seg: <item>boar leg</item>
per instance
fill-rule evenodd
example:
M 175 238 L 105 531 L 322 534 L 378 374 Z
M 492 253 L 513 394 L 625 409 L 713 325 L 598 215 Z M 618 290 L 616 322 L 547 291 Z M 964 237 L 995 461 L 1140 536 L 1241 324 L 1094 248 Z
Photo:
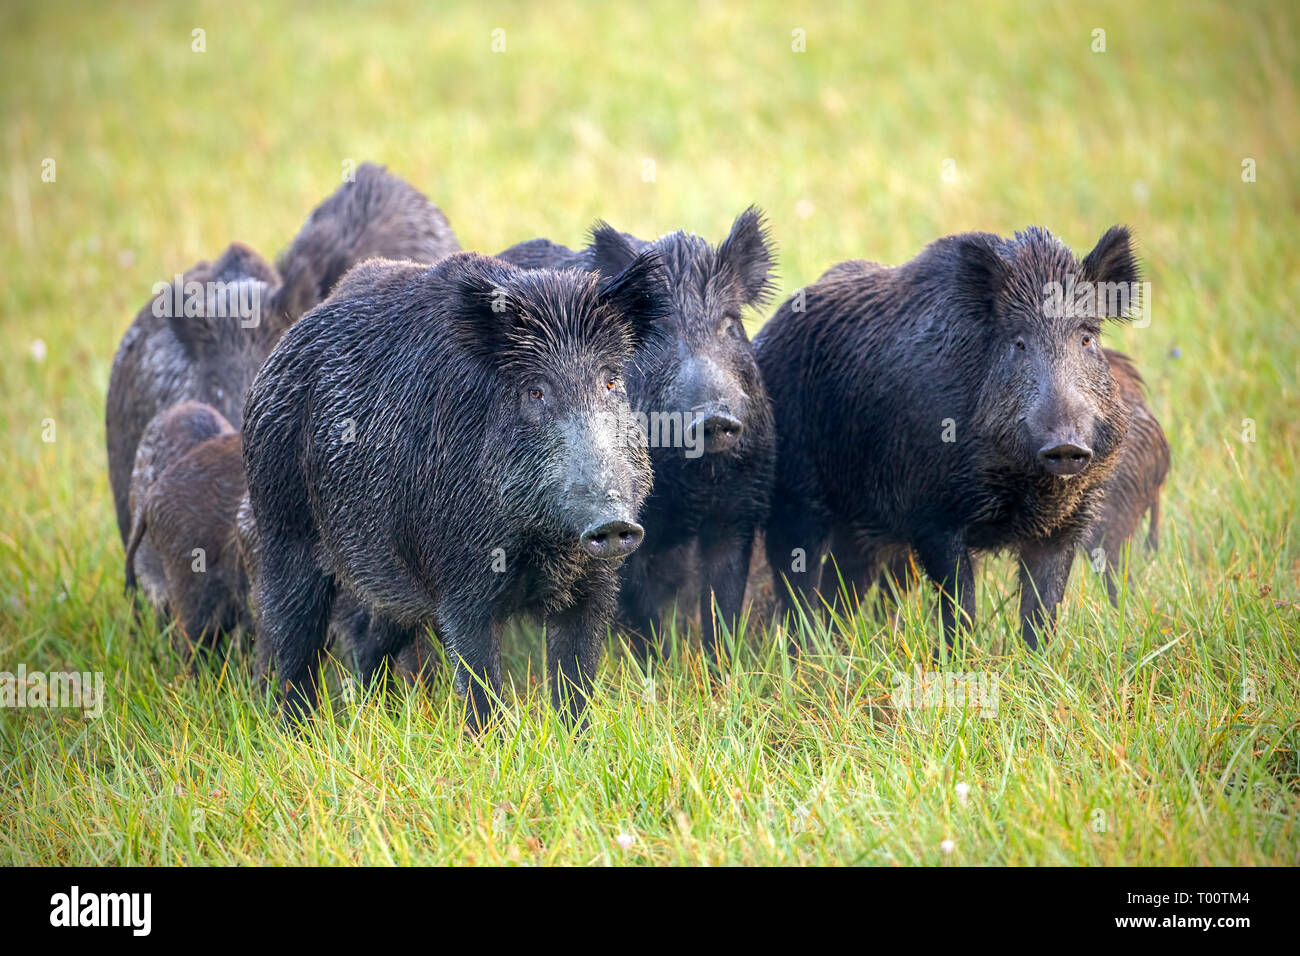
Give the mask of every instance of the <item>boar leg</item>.
M 364 686 L 371 684 L 387 662 L 390 676 L 395 677 L 398 673 L 396 657 L 411 643 L 415 635 L 414 629 L 400 624 L 375 610 L 371 609 L 367 626 L 355 649 L 357 670 Z
M 822 576 L 822 559 L 829 534 L 827 527 L 810 513 L 794 519 L 771 523 L 767 530 L 765 544 L 776 590 L 780 598 L 780 618 L 791 629 L 790 654 L 799 654 L 804 639 L 796 611 L 801 610 L 811 618 L 819 612 L 819 605 L 815 598 Z
M 848 616 L 859 606 L 869 587 L 878 559 L 855 542 L 851 535 L 838 533 L 833 536 L 827 560 L 824 565 L 822 574 L 824 594 L 833 613 Z
M 720 653 L 717 647 L 717 625 L 720 621 L 734 637 L 741 614 L 753 546 L 753 534 L 739 538 L 700 542 L 701 566 L 701 620 L 703 649 L 709 658 L 717 657 Z
M 619 618 L 624 627 L 625 635 L 631 650 L 643 660 L 665 656 L 668 649 L 664 647 L 661 618 L 655 597 L 654 589 L 649 586 L 647 574 L 650 563 L 639 552 L 633 554 L 625 563 L 621 571 L 622 585 L 619 596 L 620 608 Z
M 596 581 L 584 599 L 547 619 L 547 662 L 553 706 L 570 726 L 579 726 L 589 697 L 601 647 L 617 601 L 616 578 L 608 581 Z
M 413 630 L 411 642 L 398 652 L 394 659 L 394 664 L 405 680 L 410 684 L 423 686 L 425 690 L 429 690 L 438 666 L 437 650 L 433 643 L 425 626 L 420 624 Z
M 336 590 L 334 579 L 321 571 L 311 558 L 311 545 L 304 543 L 288 547 L 264 540 L 260 579 L 261 638 L 268 641 L 283 691 L 285 717 L 300 720 L 311 712 L 317 701 L 316 673 L 326 640 L 328 624 Z
M 952 535 L 937 534 L 915 543 L 914 551 L 922 567 L 939 590 L 942 623 L 945 640 L 951 652 L 958 647 L 961 632 L 973 623 L 975 611 L 975 590 L 972 558 L 963 538 Z
M 1127 541 L 1122 541 L 1117 544 L 1107 543 L 1106 548 L 1106 568 L 1105 579 L 1109 601 L 1113 607 L 1118 607 L 1119 600 L 1120 584 L 1128 580 L 1128 566 L 1125 548 Z
M 482 611 L 440 608 L 437 617 L 441 625 L 440 636 L 447 648 L 450 657 L 455 660 L 454 680 L 456 689 L 464 699 L 466 725 L 471 732 L 477 733 L 487 726 L 495 712 L 496 700 L 501 693 L 500 637 L 503 628 L 501 622 L 488 618 Z
M 1107 589 L 1108 597 L 1112 606 L 1118 606 L 1119 586 L 1127 577 L 1125 545 L 1130 541 L 1140 517 L 1112 512 L 1105 522 L 1097 522 L 1081 545 L 1090 563 L 1095 563 L 1098 550 L 1105 556 L 1105 566 L 1102 572 Z
M 1031 650 L 1037 649 L 1040 635 L 1045 637 L 1055 623 L 1058 606 L 1064 595 L 1074 558 L 1075 542 L 1064 537 L 1050 537 L 1039 541 L 1032 541 L 1022 545 L 1020 555 L 1020 611 L 1022 623 L 1022 638 Z
M 216 649 L 223 630 L 222 612 L 224 603 L 223 583 L 193 572 L 186 565 L 174 588 L 168 588 L 178 595 L 176 612 L 179 628 L 187 643 L 176 648 L 180 653 L 197 656 L 196 651 Z
M 254 656 L 253 677 L 258 683 L 260 689 L 265 689 L 265 682 L 270 680 L 273 654 L 270 642 L 264 630 L 260 630 L 253 636 L 253 652 Z M 258 624 L 261 623 L 259 614 Z
M 885 560 L 877 562 L 874 566 L 873 579 L 888 607 L 896 606 L 895 595 L 901 596 L 911 591 L 919 582 L 916 569 L 913 564 L 913 557 L 910 551 L 905 550 Z

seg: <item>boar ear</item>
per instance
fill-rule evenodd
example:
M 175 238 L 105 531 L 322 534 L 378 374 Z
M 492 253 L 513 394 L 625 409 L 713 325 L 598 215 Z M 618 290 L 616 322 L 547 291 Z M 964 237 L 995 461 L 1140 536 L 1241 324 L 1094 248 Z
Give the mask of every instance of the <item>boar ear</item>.
M 452 291 L 446 305 L 457 340 L 473 355 L 491 362 L 497 361 L 510 347 L 509 333 L 521 315 L 519 305 L 506 281 L 519 270 L 504 263 L 497 263 L 499 268 L 492 268 L 492 260 L 473 254 L 465 254 L 452 284 Z
M 287 329 L 312 307 L 312 303 L 300 297 L 300 288 L 295 285 L 282 284 L 271 290 L 262 308 L 262 322 L 277 333 L 281 333 Z
M 957 296 L 982 317 L 992 314 L 998 297 L 1005 283 L 1007 274 L 1006 264 L 999 254 L 996 244 L 999 240 L 991 234 L 975 233 L 955 238 L 956 274 L 955 288 Z
M 670 311 L 671 302 L 658 253 L 651 247 L 636 255 L 623 270 L 603 282 L 597 292 L 601 300 L 615 311 L 621 314 L 629 327 L 635 344 L 639 347 L 651 339 L 657 322 Z
M 615 276 L 624 270 L 637 257 L 637 251 L 628 238 L 604 221 L 598 220 L 591 228 L 589 247 L 592 268 L 605 277 Z
M 264 284 L 255 279 L 244 278 L 237 281 L 222 280 L 204 281 L 193 279 L 185 283 L 186 293 L 178 300 L 174 285 L 164 294 L 172 297 L 170 313 L 167 317 L 170 328 L 189 356 L 196 359 L 207 356 L 221 359 L 242 331 L 259 323 L 265 312 L 263 296 Z M 198 291 L 191 289 L 192 283 L 198 285 Z
M 772 242 L 767 224 L 761 211 L 751 205 L 735 221 L 728 237 L 718 248 L 718 259 L 734 273 L 740 284 L 746 305 L 762 305 L 773 293 L 772 272 L 775 262 Z
M 213 319 L 202 316 L 187 316 L 182 314 L 168 316 L 168 322 L 173 334 L 190 358 L 197 360 L 205 356 L 215 355 L 219 353 L 218 330 Z
M 1093 249 L 1083 260 L 1080 266 L 1083 279 L 1096 285 L 1106 283 L 1131 288 L 1140 281 L 1140 271 L 1128 228 L 1121 226 L 1112 226 L 1101 238 Z M 1120 318 L 1121 314 L 1104 316 L 1110 318 Z M 1099 297 L 1099 303 L 1107 300 L 1111 297 Z M 1128 296 L 1123 296 L 1122 301 L 1128 303 Z

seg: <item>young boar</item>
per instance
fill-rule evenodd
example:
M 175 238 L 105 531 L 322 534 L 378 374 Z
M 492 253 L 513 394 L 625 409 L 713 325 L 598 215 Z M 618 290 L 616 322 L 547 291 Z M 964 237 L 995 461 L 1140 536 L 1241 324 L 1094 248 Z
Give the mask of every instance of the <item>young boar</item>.
M 132 523 L 127 501 L 134 458 L 144 428 L 162 411 L 189 400 L 208 404 L 237 427 L 245 393 L 257 369 L 284 328 L 283 317 L 274 307 L 273 295 L 280 282 L 275 270 L 249 247 L 235 242 L 213 263 L 202 262 L 184 274 L 182 282 L 166 286 L 141 310 L 125 334 L 114 359 L 107 396 L 106 430 L 110 483 L 124 543 Z
M 257 371 L 286 328 L 327 294 L 332 283 L 352 264 L 374 256 L 403 257 L 430 262 L 458 248 L 442 213 L 408 183 L 369 163 L 358 168 L 355 181 L 346 183 L 317 208 L 281 260 L 281 274 L 245 245 L 233 243 L 216 262 L 199 264 L 165 287 L 141 310 L 125 334 L 114 359 L 107 396 L 106 432 L 110 482 L 123 543 L 130 529 L 128 497 L 132 464 L 142 430 L 157 413 L 191 399 L 209 404 L 239 428 L 245 396 Z M 153 589 L 165 587 L 161 562 L 146 540 L 137 553 L 136 577 Z
M 784 304 L 755 341 L 759 364 L 775 409 L 779 445 L 766 548 L 788 612 L 799 602 L 818 602 L 827 544 L 837 549 L 828 579 L 837 565 L 860 568 L 851 575 L 866 580 L 908 548 L 940 591 L 943 628 L 948 640 L 974 616 L 973 555 L 1008 548 L 1020 557 L 1022 637 L 1032 649 L 1055 618 L 1075 551 L 1099 509 L 1104 485 L 1115 470 L 1130 415 L 1100 343 L 1103 317 L 1119 318 L 1139 276 L 1127 230 L 1112 227 L 1081 262 L 1051 234 L 1035 226 L 1009 240 L 979 232 L 937 240 L 908 264 L 891 268 L 859 261 L 840 264 Z M 1076 297 L 1091 288 L 1096 297 Z
M 126 585 L 128 594 L 136 589 L 135 556 L 142 542 L 147 540 L 162 563 L 165 588 L 161 590 L 151 583 L 145 595 L 160 615 L 172 614 L 189 646 L 177 650 L 214 646 L 220 636 L 248 627 L 248 582 L 239 556 L 235 517 L 246 488 L 239 435 L 215 408 L 188 401 L 159 414 L 146 429 L 138 449 L 131 487 L 132 528 L 127 542 Z
M 233 432 L 233 428 L 225 417 L 211 406 L 197 402 L 183 402 L 156 415 L 145 428 L 136 451 L 128 489 L 128 505 L 131 518 L 128 522 L 128 543 L 133 529 L 143 526 L 141 509 L 147 493 L 165 469 L 197 445 L 209 439 Z M 139 575 L 136 570 L 143 562 L 128 562 L 126 568 L 126 590 L 129 594 L 139 589 L 164 624 L 171 611 L 166 580 L 160 557 L 149 547 L 157 564 L 156 574 Z M 138 539 L 133 554 L 138 558 L 142 540 Z
M 761 214 L 752 207 L 737 218 L 728 237 L 716 248 L 696 236 L 677 231 L 649 243 L 597 223 L 588 247 L 577 252 L 543 239 L 520 243 L 500 255 L 522 267 L 577 267 L 613 276 L 647 248 L 659 254 L 671 296 L 671 309 L 657 328 L 657 338 L 626 366 L 629 402 L 648 431 L 655 486 L 641 515 L 647 540 L 623 566 L 619 616 L 637 649 L 649 652 L 660 632 L 661 615 L 681 597 L 698 593 L 704 649 L 713 655 L 719 620 L 733 632 L 741 613 L 755 532 L 766 519 L 775 448 L 771 407 L 741 318 L 744 307 L 762 305 L 770 294 L 774 256 Z
M 1170 466 L 1170 449 L 1163 430 L 1145 400 L 1143 380 L 1130 358 L 1122 353 L 1106 348 L 1105 353 L 1121 397 L 1129 412 L 1129 426 L 1114 474 L 1106 483 L 1100 514 L 1085 534 L 1082 546 L 1094 563 L 1104 554 L 1108 594 L 1113 605 L 1118 602 L 1118 585 L 1126 576 L 1125 546 L 1136 534 L 1143 516 L 1149 513 L 1147 547 L 1153 551 L 1157 550 L 1161 492 Z
M 432 267 L 375 260 L 350 272 L 329 300 L 290 330 L 268 360 L 250 392 L 244 436 L 250 498 L 260 544 L 259 632 L 270 644 L 289 715 L 307 713 L 317 700 L 313 676 L 338 588 L 347 588 L 371 611 L 362 679 L 403 648 L 417 629 L 431 623 L 456 663 L 455 679 L 472 729 L 488 721 L 501 683 L 499 636 L 507 619 L 527 612 L 545 619 L 553 703 L 571 721 L 585 706 L 600 646 L 617 601 L 617 564 L 637 547 L 644 533 L 636 518 L 652 481 L 642 433 L 628 426 L 630 416 L 621 368 L 668 307 L 653 253 L 638 256 L 623 272 L 603 282 L 589 272 L 522 271 L 500 260 L 460 252 Z

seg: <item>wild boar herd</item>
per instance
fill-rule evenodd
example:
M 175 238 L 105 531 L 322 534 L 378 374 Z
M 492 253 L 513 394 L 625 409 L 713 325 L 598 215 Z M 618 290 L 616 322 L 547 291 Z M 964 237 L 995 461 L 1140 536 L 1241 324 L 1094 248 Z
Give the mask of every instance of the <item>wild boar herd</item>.
M 1019 557 L 1022 633 L 1030 648 L 1052 627 L 1077 549 L 1106 571 L 1113 601 L 1126 568 L 1126 546 L 1147 513 L 1152 548 L 1170 451 L 1131 361 L 1100 344 L 1103 320 L 1126 318 L 1139 274 L 1128 231 L 1113 227 L 1083 259 L 1035 226 L 1008 239 L 978 232 L 938 239 L 902 267 L 844 261 L 786 300 L 750 343 L 741 316 L 771 298 L 776 254 L 761 213 L 748 208 L 719 245 L 680 231 L 646 242 L 599 222 L 579 251 L 537 238 L 491 256 L 462 251 L 443 214 L 410 184 L 368 163 L 315 210 L 275 267 L 239 243 L 156 289 L 121 341 L 109 384 L 106 423 L 110 482 L 126 556 L 125 578 L 192 653 L 233 634 L 256 635 L 257 674 L 275 673 L 289 717 L 303 717 L 315 707 L 320 656 L 332 643 L 367 682 L 387 669 L 417 678 L 427 671 L 435 634 L 452 662 L 470 728 L 489 721 L 501 688 L 500 637 L 509 620 L 526 614 L 544 623 L 552 703 L 569 721 L 581 721 L 602 644 L 612 627 L 644 655 L 663 654 L 666 617 L 696 604 L 704 650 L 715 657 L 746 616 L 751 567 L 772 578 L 780 620 L 797 636 L 801 617 L 827 614 L 879 584 L 892 594 L 922 570 L 939 589 L 943 634 L 951 645 L 975 617 L 974 571 L 979 555 L 1006 550 Z

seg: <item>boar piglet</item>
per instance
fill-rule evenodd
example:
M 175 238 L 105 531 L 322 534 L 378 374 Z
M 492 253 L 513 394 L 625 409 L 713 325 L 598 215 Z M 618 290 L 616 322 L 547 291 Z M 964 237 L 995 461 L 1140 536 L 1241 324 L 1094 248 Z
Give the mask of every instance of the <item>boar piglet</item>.
M 657 336 L 627 366 L 628 398 L 648 435 L 655 485 L 642 513 L 646 542 L 623 566 L 619 617 L 639 652 L 655 651 L 663 614 L 688 594 L 698 595 L 705 653 L 715 655 L 718 620 L 733 632 L 741 614 L 755 532 L 766 520 L 775 448 L 771 408 L 742 319 L 743 308 L 761 305 L 770 295 L 774 254 L 760 211 L 751 207 L 736 219 L 729 235 L 718 247 L 680 230 L 648 243 L 598 222 L 585 249 L 575 251 L 543 239 L 518 244 L 500 255 L 525 267 L 574 266 L 614 276 L 646 248 L 660 255 L 672 305 L 656 329 Z
M 861 567 L 865 581 L 909 547 L 926 575 L 940 588 L 943 627 L 949 642 L 975 612 L 973 556 L 1008 549 L 1020 558 L 1022 636 L 1030 647 L 1053 621 L 1076 550 L 1100 508 L 1104 485 L 1115 469 L 1130 417 L 1100 342 L 1104 317 L 1121 318 L 1139 277 L 1127 230 L 1113 227 L 1081 262 L 1047 231 L 1035 226 L 1009 240 L 978 232 L 934 241 L 915 260 L 894 269 L 860 261 L 840 264 L 782 306 L 755 341 L 760 367 L 774 404 L 779 445 L 766 548 L 788 612 L 799 602 L 821 603 L 822 557 L 833 540 L 834 566 Z
M 273 352 L 250 391 L 244 436 L 250 498 L 260 544 L 259 632 L 270 644 L 288 715 L 303 715 L 317 700 L 313 677 L 338 589 L 353 593 L 372 612 L 361 673 L 366 679 L 430 623 L 456 663 L 456 683 L 473 729 L 488 720 L 501 685 L 499 638 L 507 619 L 527 612 L 545 621 L 552 700 L 566 717 L 577 720 L 586 702 L 601 643 L 617 603 L 617 565 L 638 546 L 644 532 L 636 519 L 652 480 L 643 434 L 630 423 L 622 367 L 667 307 L 656 256 L 647 253 L 607 281 L 580 270 L 525 272 L 497 259 L 461 252 L 431 267 L 376 260 L 352 270 L 328 301 L 293 327 Z
M 1106 483 L 1100 513 L 1084 536 L 1083 547 L 1095 567 L 1104 558 L 1107 589 L 1112 604 L 1117 603 L 1119 582 L 1128 577 L 1125 547 L 1137 532 L 1143 517 L 1149 513 L 1146 543 L 1150 551 L 1158 549 L 1160 496 L 1170 465 L 1170 449 L 1163 429 L 1146 402 L 1142 377 L 1127 355 L 1106 348 L 1106 355 L 1122 399 L 1129 411 L 1129 428 L 1121 448 L 1115 472 Z
M 174 616 L 184 641 L 176 646 L 181 653 L 214 646 L 220 637 L 249 627 L 248 581 L 240 559 L 235 516 L 246 489 L 239 435 L 218 411 L 198 402 L 186 402 L 160 413 L 146 428 L 137 451 L 130 495 L 133 522 L 127 544 L 126 583 L 128 594 L 137 588 L 134 559 L 141 543 L 147 541 L 161 560 L 164 587 L 146 584 L 145 596 L 161 617 Z

